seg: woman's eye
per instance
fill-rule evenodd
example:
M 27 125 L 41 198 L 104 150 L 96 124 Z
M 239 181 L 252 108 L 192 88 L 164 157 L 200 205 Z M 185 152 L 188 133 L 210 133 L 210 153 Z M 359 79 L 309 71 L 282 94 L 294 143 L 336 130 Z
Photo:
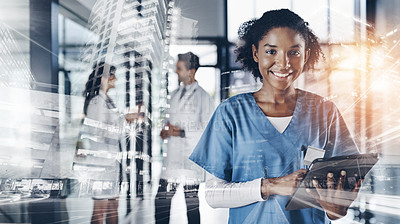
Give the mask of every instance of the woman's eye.
M 267 50 L 266 53 L 269 54 L 275 54 L 276 52 L 276 50 Z
M 288 54 L 295 56 L 299 56 L 300 55 L 300 51 L 292 51 Z

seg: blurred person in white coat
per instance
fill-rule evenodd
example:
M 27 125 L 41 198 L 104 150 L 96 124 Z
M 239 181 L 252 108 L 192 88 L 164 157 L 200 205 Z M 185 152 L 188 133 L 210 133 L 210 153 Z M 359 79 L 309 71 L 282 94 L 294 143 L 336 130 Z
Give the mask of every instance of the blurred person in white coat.
M 189 157 L 201 136 L 215 108 L 215 104 L 211 96 L 201 87 L 195 79 L 196 70 L 200 67 L 199 61 L 199 57 L 191 52 L 183 54 L 178 54 L 178 60 L 176 64 L 176 71 L 180 84 L 179 88 L 170 94 L 169 107 L 166 111 L 166 118 L 164 127 L 160 134 L 163 140 L 168 140 L 167 147 L 167 152 L 163 162 L 163 167 L 157 195 L 155 200 L 156 210 L 155 215 L 156 223 L 169 223 L 171 201 L 180 183 L 184 186 L 187 211 L 188 223 L 200 223 L 199 202 L 198 195 L 199 184 L 205 181 L 205 172 L 189 159 Z

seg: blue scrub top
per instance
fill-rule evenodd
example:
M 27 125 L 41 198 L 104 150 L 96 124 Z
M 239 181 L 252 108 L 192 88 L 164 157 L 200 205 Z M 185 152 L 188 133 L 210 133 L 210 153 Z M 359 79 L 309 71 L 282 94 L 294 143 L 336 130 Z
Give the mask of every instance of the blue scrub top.
M 303 158 L 302 147 L 314 146 L 325 150 L 325 158 L 336 156 L 359 154 L 358 149 L 344 121 L 334 103 L 330 101 L 325 101 L 322 97 L 312 93 L 297 89 L 297 101 L 293 116 L 286 130 L 282 133 L 278 132 L 261 110 L 255 100 L 252 93 L 241 94 L 230 98 L 220 104 L 214 113 L 199 142 L 189 158 L 210 173 L 219 178 L 231 182 L 242 182 L 251 181 L 258 178 L 268 178 L 281 177 L 292 173 L 302 168 L 306 168 L 302 163 Z M 321 223 L 329 223 L 324 211 L 312 208 L 290 211 L 285 211 L 285 206 L 291 197 L 287 196 L 272 195 L 266 201 L 258 202 L 242 207 L 230 209 L 229 223 L 294 223 L 298 224 Z

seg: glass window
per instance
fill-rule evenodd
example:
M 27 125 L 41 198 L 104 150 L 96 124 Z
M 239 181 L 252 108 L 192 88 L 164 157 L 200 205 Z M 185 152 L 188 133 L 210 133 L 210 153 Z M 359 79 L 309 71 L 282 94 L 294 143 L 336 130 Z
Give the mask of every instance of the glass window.
M 293 11 L 297 13 L 300 16 L 306 21 L 307 21 L 312 29 L 322 42 L 326 41 L 328 36 L 328 12 L 327 1 L 311 0 L 307 0 L 303 1 L 293 1 Z M 310 13 L 310 8 L 313 8 L 312 13 Z
M 270 1 L 260 0 L 251 0 L 244 2 L 240 0 L 228 0 L 228 22 L 227 20 L 228 28 L 228 40 L 232 42 L 236 42 L 237 38 L 237 33 L 238 29 L 242 23 L 251 19 L 261 17 L 264 12 L 269 10 L 283 8 L 291 8 L 291 0 Z
M 213 66 L 217 64 L 217 55 L 216 53 L 217 49 L 216 45 L 171 45 L 170 48 L 170 55 L 175 58 L 176 58 L 178 54 L 183 53 L 190 51 L 199 56 L 200 64 L 201 65 L 211 65 Z
M 172 91 L 178 87 L 177 78 L 176 74 L 174 73 L 175 69 L 175 64 L 177 59 L 177 55 L 183 53 L 190 51 L 199 56 L 200 65 L 203 66 L 198 69 L 195 77 L 199 83 L 210 95 L 215 96 L 216 90 L 220 88 L 215 86 L 217 82 L 216 78 L 216 74 L 220 72 L 214 67 L 217 63 L 217 49 L 215 45 L 171 45 L 169 52 L 171 56 L 170 64 L 171 72 L 169 75 L 170 79 L 169 90 Z M 206 65 L 208 67 L 202 67 Z

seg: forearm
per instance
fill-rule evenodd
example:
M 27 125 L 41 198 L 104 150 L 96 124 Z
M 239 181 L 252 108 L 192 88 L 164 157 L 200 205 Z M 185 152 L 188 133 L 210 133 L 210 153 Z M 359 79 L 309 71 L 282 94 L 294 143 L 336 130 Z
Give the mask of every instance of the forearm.
M 251 204 L 260 201 L 264 201 L 261 195 L 261 178 L 252 181 L 236 183 L 228 182 L 224 180 L 218 178 L 208 173 L 207 174 L 206 185 L 206 189 L 205 194 L 206 200 L 209 205 L 214 208 L 232 208 L 239 207 Z

